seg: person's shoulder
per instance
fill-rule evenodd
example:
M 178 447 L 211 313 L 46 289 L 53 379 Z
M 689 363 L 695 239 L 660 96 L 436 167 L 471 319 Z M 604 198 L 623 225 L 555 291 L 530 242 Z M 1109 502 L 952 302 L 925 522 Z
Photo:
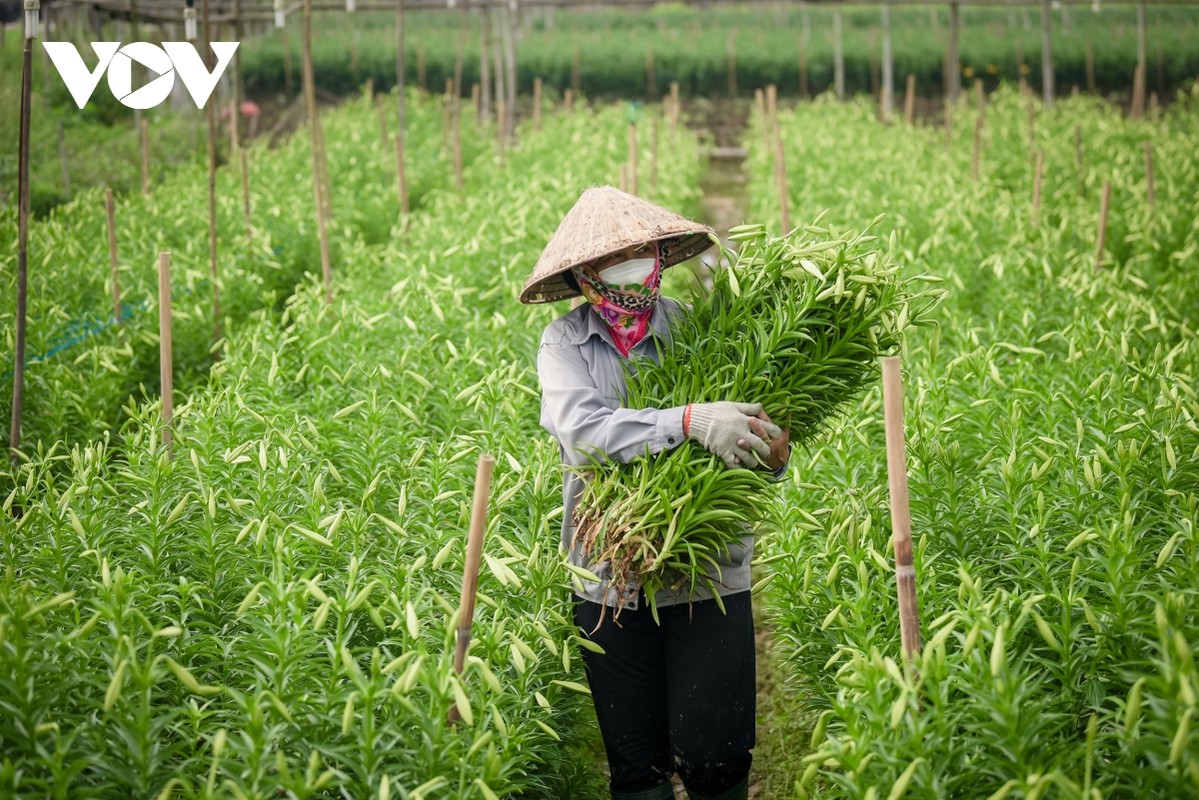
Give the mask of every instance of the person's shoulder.
M 578 344 L 586 330 L 586 315 L 588 308 L 587 304 L 583 304 L 568 311 L 550 322 L 543 331 L 541 339 L 541 345 L 555 345 Z

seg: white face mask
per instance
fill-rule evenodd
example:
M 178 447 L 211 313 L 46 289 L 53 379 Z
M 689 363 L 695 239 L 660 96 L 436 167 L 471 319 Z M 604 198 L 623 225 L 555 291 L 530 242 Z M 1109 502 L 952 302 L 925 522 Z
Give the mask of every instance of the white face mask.
M 599 277 L 606 283 L 614 286 L 633 284 L 643 284 L 653 271 L 655 258 L 640 258 L 625 261 L 606 268 L 598 273 Z

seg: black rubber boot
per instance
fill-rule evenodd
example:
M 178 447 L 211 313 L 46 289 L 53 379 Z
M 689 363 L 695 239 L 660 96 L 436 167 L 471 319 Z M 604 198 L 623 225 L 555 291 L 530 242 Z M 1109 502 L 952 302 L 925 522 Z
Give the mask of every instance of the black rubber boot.
M 675 800 L 675 795 L 672 782 L 667 781 L 657 786 L 646 789 L 630 792 L 619 792 L 612 789 L 611 793 L 612 800 Z
M 690 800 L 747 800 L 749 784 L 748 775 L 739 782 L 739 783 L 719 795 L 712 796 L 699 794 L 687 789 L 687 795 Z

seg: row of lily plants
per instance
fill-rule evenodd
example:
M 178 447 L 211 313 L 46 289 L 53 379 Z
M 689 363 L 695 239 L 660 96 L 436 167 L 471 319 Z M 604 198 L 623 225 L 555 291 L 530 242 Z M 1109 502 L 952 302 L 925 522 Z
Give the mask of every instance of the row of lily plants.
M 158 387 L 158 315 L 150 313 L 158 295 L 157 260 L 159 251 L 171 252 L 176 382 L 182 389 L 201 383 L 213 359 L 215 321 L 209 251 L 207 166 L 197 163 L 174 172 L 148 195 L 132 193 L 114 198 L 114 215 L 118 254 L 119 315 L 114 303 L 103 187 L 91 187 L 30 226 L 29 241 L 27 346 L 22 441 L 35 450 L 39 441 L 84 441 L 119 427 L 128 398 L 155 394 Z M 239 156 L 216 170 L 216 214 L 220 331 L 228 332 L 261 308 L 279 308 L 306 274 L 322 272 L 312 184 L 311 140 L 305 128 L 273 149 L 264 138 L 248 145 L 249 220 L 245 212 Z M 335 275 L 345 268 L 348 242 L 379 243 L 403 229 L 395 168 L 396 94 L 358 97 L 322 115 L 331 188 L 329 229 L 332 267 Z M 454 190 L 453 161 L 440 100 L 414 92 L 408 95 L 406 172 L 412 209 L 419 209 L 431 194 Z M 15 301 L 0 308 L 0 414 L 9 419 L 15 346 Z M 491 137 L 466 110 L 461 122 L 465 168 L 494 156 Z M 0 289 L 9 299 L 16 296 L 17 254 L 15 248 L 0 255 Z M 0 235 L 17 240 L 15 214 L 0 220 Z
M 557 536 L 561 488 L 557 447 L 540 427 L 535 354 L 540 329 L 564 307 L 522 307 L 518 290 L 559 220 L 586 186 L 614 181 L 627 150 L 626 112 L 611 108 L 549 116 L 540 129 L 524 128 L 503 162 L 467 171 L 467 192 L 431 192 L 404 235 L 376 244 L 346 235 L 339 243 L 341 270 L 328 306 L 318 276 L 310 276 L 277 315 L 264 311 L 230 332 L 224 357 L 175 413 L 173 456 L 161 444 L 160 408 L 153 402 L 133 403 L 119 435 L 34 456 L 12 476 L 0 529 L 0 668 L 0 794 L 15 797 L 122 797 L 589 798 L 607 792 L 594 758 L 576 752 L 590 740 L 589 708 Z M 484 451 L 497 458 L 472 643 L 462 675 L 451 666 L 475 461 Z M 700 164 L 695 138 L 681 129 L 663 134 L 654 200 L 694 214 Z M 358 159 L 367 162 L 378 142 L 362 138 Z M 644 132 L 641 164 L 649 164 L 650 137 Z M 461 716 L 455 726 L 446 721 L 452 704 Z
M 951 130 L 880 125 L 870 105 L 816 102 L 780 114 L 793 219 L 802 223 L 828 207 L 833 217 L 858 225 L 885 211 L 911 270 L 940 276 L 951 293 L 935 314 L 938 325 L 912 333 L 904 348 L 907 464 L 923 646 L 909 662 L 901 654 L 880 391 L 875 391 L 794 462 L 786 526 L 764 543 L 774 576 L 767 594 L 780 654 L 813 721 L 810 752 L 795 762 L 794 797 L 1173 798 L 1199 794 L 1198 676 L 1193 656 L 1199 637 L 1199 398 L 1193 265 L 1199 246 L 1199 168 L 1191 157 L 1199 116 L 1183 108 L 1138 122 L 1086 97 L 1060 102 L 1050 111 L 1006 88 L 990 97 L 981 131 L 978 177 L 972 167 L 977 100 L 953 107 Z M 774 173 L 760 118 L 750 139 L 752 213 L 759 219 L 778 219 Z M 1107 243 L 1095 267 L 1102 185 L 1112 186 Z M 1149 201 L 1143 149 L 1151 141 L 1156 162 L 1155 205 Z M 1037 151 L 1045 162 L 1039 210 L 1033 203 Z

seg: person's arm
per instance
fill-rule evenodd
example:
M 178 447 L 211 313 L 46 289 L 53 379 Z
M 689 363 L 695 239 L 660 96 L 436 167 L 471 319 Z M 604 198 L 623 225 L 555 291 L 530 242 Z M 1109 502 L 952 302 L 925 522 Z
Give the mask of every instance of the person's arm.
M 591 463 L 590 456 L 623 464 L 648 452 L 652 454 L 678 446 L 684 439 L 682 424 L 683 407 L 631 409 L 610 405 L 593 383 L 578 346 L 567 343 L 551 343 L 543 340 L 538 353 L 537 362 L 542 391 L 541 423 L 561 444 L 566 462 L 573 466 L 585 466 Z

